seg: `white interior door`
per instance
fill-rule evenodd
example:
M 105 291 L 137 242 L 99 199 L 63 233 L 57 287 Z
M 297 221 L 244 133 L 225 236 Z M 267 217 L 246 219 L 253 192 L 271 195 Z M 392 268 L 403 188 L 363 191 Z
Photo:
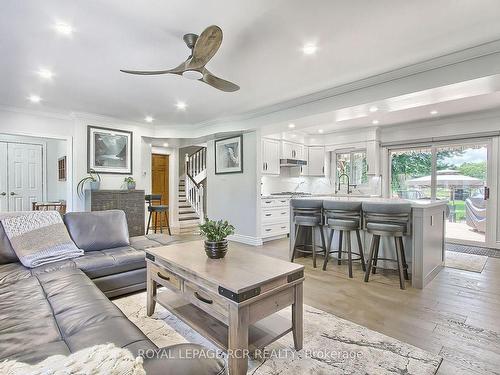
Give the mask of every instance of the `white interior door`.
M 7 168 L 8 168 L 7 163 L 7 143 L 3 142 L 0 142 L 0 212 L 8 211 L 8 197 Z
M 32 202 L 42 201 L 43 191 L 42 179 L 43 175 L 42 164 L 42 145 L 36 145 L 17 143 L 7 143 L 8 155 L 8 185 L 9 211 L 27 211 L 32 209 Z

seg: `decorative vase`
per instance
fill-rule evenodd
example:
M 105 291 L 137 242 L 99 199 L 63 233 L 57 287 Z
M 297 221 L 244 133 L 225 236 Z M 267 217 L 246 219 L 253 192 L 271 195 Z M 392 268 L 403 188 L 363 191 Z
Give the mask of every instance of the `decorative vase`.
M 91 191 L 95 191 L 99 190 L 100 186 L 100 181 L 91 181 L 90 183 L 90 187 Z
M 205 241 L 205 251 L 207 255 L 210 259 L 220 259 L 225 257 L 227 251 L 228 243 L 226 239 L 222 240 L 224 241 Z
M 136 187 L 136 182 L 130 182 L 126 184 L 128 185 L 127 186 L 128 190 L 134 190 Z

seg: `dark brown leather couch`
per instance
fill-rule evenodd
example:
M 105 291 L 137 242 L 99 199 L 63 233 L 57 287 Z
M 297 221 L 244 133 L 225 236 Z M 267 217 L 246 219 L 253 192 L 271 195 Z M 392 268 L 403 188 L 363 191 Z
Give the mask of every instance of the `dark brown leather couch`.
M 177 238 L 156 235 L 138 237 L 129 239 L 124 214 L 120 211 L 105 211 L 98 213 L 69 213 L 65 218 L 65 222 L 75 243 L 86 251 L 82 257 L 29 269 L 19 263 L 0 224 L 0 360 L 13 359 L 34 364 L 54 354 L 66 355 L 93 345 L 109 343 L 128 349 L 135 355 L 146 349 L 158 349 L 106 296 L 116 296 L 145 288 L 145 248 L 158 246 L 182 240 Z M 194 344 L 183 344 L 165 348 L 169 355 L 160 354 L 161 359 L 145 359 L 144 365 L 148 374 L 225 374 L 223 362 L 202 355 L 196 359 L 187 359 L 187 355 L 203 348 Z

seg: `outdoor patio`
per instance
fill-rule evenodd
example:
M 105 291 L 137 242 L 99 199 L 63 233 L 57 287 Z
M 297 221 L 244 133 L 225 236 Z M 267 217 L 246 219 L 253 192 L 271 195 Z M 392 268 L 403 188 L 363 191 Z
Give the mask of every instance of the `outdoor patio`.
M 480 242 L 485 242 L 485 234 L 483 233 L 474 231 L 473 229 L 464 222 L 452 222 L 446 221 L 446 239 L 455 242 L 452 240 L 460 240 Z

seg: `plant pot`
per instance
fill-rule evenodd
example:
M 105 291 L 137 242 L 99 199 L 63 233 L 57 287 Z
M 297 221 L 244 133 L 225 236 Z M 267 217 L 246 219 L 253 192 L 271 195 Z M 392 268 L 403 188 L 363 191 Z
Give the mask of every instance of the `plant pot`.
M 91 191 L 95 191 L 99 190 L 100 186 L 100 181 L 91 181 L 90 183 L 90 187 Z
M 212 242 L 213 241 L 205 241 L 205 251 L 207 255 L 210 259 L 219 259 L 223 258 L 226 254 L 228 245 L 228 243 L 226 239 L 225 240 Z
M 126 184 L 128 185 L 127 186 L 128 190 L 134 190 L 136 187 L 136 182 L 130 182 Z

